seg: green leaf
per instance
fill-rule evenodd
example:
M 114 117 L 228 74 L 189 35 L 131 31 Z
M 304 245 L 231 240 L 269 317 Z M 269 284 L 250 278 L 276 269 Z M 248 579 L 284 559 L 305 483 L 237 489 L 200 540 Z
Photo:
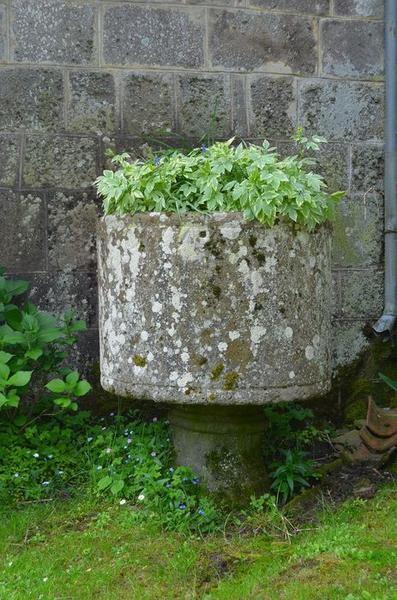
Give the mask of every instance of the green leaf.
M 23 313 L 15 306 L 11 305 L 6 307 L 4 311 L 4 317 L 7 324 L 14 329 L 19 329 L 23 318 Z
M 8 403 L 8 399 L 7 398 L 4 394 L 0 392 L 0 408 L 7 404 Z
M 379 373 L 379 377 L 391 388 L 396 391 L 397 391 L 397 381 L 396 381 L 381 373 Z
M 54 341 L 63 337 L 63 332 L 58 328 L 50 329 L 43 331 L 41 331 L 38 335 L 38 341 L 42 343 L 49 343 Z
M 45 387 L 51 391 L 52 392 L 57 394 L 62 393 L 65 391 L 66 387 L 65 382 L 58 378 L 55 378 L 46 384 Z
M 18 371 L 18 372 L 11 376 L 9 380 L 8 381 L 9 384 L 18 387 L 22 387 L 24 386 L 30 381 L 33 371 Z
M 34 349 L 28 350 L 25 354 L 25 356 L 32 359 L 32 360 L 36 360 L 42 356 L 43 354 L 43 350 L 39 348 L 32 348 Z
M 80 397 L 86 395 L 92 388 L 92 386 L 85 380 L 80 380 L 76 385 L 73 391 L 74 395 L 78 397 Z
M 14 355 L 10 353 L 4 351 L 0 351 L 0 363 L 7 363 Z
M 97 486 L 99 490 L 103 490 L 110 486 L 111 485 L 113 480 L 112 479 L 110 476 L 106 476 L 102 478 L 101 478 L 98 483 Z
M 8 394 L 8 405 L 14 408 L 17 408 L 19 404 L 20 399 L 18 395 L 15 392 L 13 393 Z
M 68 374 L 65 378 L 66 382 L 70 385 L 75 386 L 79 379 L 79 374 L 77 371 L 73 371 L 69 373 Z
M 0 377 L 4 380 L 8 380 L 8 379 L 10 372 L 10 368 L 7 364 L 1 363 L 0 364 Z
M 10 280 L 8 281 L 7 282 L 7 291 L 13 296 L 21 295 L 22 294 L 27 291 L 29 287 L 29 283 L 27 281 L 19 280 Z
M 113 495 L 116 495 L 123 489 L 124 485 L 124 481 L 119 479 L 119 480 L 114 481 L 114 483 L 112 484 L 110 489 Z
M 54 399 L 54 404 L 55 404 L 60 407 L 65 409 L 70 407 L 72 403 L 72 401 L 68 398 L 56 398 L 58 399 Z

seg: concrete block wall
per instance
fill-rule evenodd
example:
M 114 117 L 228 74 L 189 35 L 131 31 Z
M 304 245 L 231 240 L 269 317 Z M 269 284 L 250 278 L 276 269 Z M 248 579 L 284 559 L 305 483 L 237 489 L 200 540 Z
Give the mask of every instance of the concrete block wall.
M 321 154 L 320 163 L 331 189 L 346 189 L 348 193 L 341 206 L 334 232 L 334 327 L 335 365 L 348 364 L 366 343 L 361 327 L 379 316 L 383 303 L 382 245 L 383 211 L 383 0 L 155 0 L 0 0 L 0 261 L 9 273 L 31 279 L 33 299 L 52 312 L 73 306 L 91 327 L 80 348 L 79 357 L 89 362 L 97 356 L 95 224 L 100 208 L 91 183 L 104 167 L 104 150 L 110 142 L 119 150 L 136 148 L 152 133 L 165 130 L 194 139 L 208 132 L 219 139 L 235 134 L 257 141 L 267 137 L 284 153 L 291 149 L 289 138 L 299 124 L 309 133 L 325 135 L 331 141 Z

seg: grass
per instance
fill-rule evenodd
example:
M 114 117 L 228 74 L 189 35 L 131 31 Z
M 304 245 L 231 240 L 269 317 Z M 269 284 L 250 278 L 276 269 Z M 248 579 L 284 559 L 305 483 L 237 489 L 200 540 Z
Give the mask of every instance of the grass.
M 122 599 L 126 600 L 189 599 L 337 600 L 397 600 L 397 487 L 390 486 L 380 491 L 373 500 L 351 500 L 334 512 L 324 509 L 318 523 L 290 538 L 272 537 L 264 532 L 259 518 L 257 535 L 238 533 L 200 538 L 161 532 L 153 526 L 137 524 L 132 508 L 107 503 L 90 498 L 37 505 L 27 505 L 15 511 L 4 509 L 0 523 L 0 598 L 9 600 L 30 598 L 48 600 Z

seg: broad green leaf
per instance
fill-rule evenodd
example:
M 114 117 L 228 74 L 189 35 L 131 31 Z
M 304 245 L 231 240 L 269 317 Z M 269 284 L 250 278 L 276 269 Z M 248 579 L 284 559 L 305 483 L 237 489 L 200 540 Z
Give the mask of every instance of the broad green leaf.
M 116 495 L 123 489 L 124 485 L 124 481 L 119 479 L 119 480 L 114 481 L 110 489 L 112 494 L 115 495 Z
M 75 396 L 80 397 L 86 395 L 92 388 L 90 384 L 85 380 L 82 380 L 78 382 L 74 388 L 73 392 Z
M 61 338 L 62 338 L 63 334 L 63 332 L 58 328 L 50 329 L 42 331 L 40 331 L 37 338 L 39 342 L 44 343 L 49 343 Z
M 9 378 L 8 383 L 17 387 L 22 387 L 24 386 L 30 381 L 31 377 L 33 371 L 19 371 L 13 375 Z
M 0 363 L 0 377 L 4 380 L 8 380 L 8 379 L 10 372 L 10 368 L 7 364 L 3 363 Z
M 54 399 L 54 403 L 62 408 L 69 408 L 71 405 L 72 401 L 68 398 L 56 398 L 58 399 Z
M 71 385 L 75 386 L 79 379 L 79 374 L 77 371 L 73 371 L 69 373 L 68 374 L 65 378 L 66 382 L 70 385 Z
M 25 356 L 32 359 L 32 360 L 36 360 L 42 356 L 43 354 L 43 350 L 39 348 L 35 348 L 28 350 L 25 354 Z
M 0 363 L 7 363 L 14 355 L 10 353 L 4 351 L 0 351 Z
M 51 391 L 52 392 L 57 394 L 62 393 L 65 391 L 66 387 L 65 382 L 58 378 L 55 378 L 46 384 L 45 387 Z
M 99 480 L 97 486 L 99 490 L 103 490 L 111 485 L 113 480 L 112 479 L 110 476 L 106 476 Z

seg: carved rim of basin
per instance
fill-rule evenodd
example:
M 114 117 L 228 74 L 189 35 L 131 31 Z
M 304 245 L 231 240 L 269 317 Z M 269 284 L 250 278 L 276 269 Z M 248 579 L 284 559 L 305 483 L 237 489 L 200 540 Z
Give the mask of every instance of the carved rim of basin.
M 288 224 L 279 224 L 268 230 L 256 221 L 246 221 L 241 213 L 185 214 L 139 213 L 134 215 L 102 217 L 98 229 L 100 326 L 102 386 L 121 395 L 182 404 L 241 405 L 303 399 L 324 394 L 329 390 L 331 373 L 329 349 L 331 280 L 330 275 L 330 227 L 326 223 L 312 232 L 296 229 Z

